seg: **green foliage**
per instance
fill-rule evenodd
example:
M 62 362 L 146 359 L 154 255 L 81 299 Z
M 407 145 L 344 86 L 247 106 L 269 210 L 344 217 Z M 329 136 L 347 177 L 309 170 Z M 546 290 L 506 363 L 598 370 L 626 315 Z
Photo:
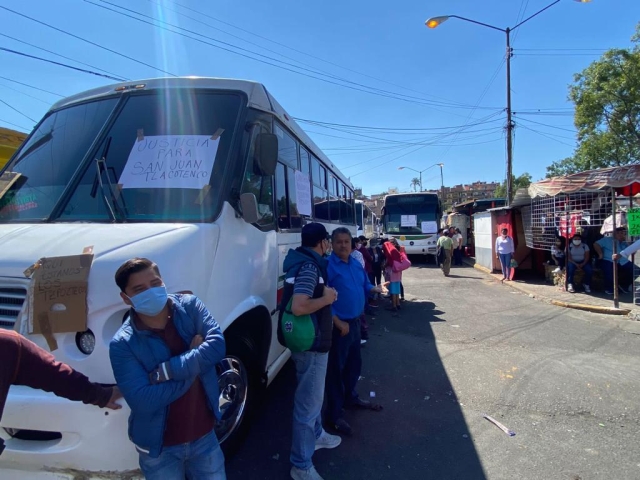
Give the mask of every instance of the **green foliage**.
M 532 182 L 532 176 L 526 172 L 517 177 L 512 174 L 512 181 L 513 195 L 520 188 L 525 188 L 529 186 Z M 506 179 L 501 185 L 496 188 L 495 194 L 494 194 L 496 198 L 506 198 L 507 192 Z
M 632 40 L 634 44 L 630 49 L 613 49 L 608 51 L 599 59 L 574 77 L 574 84 L 570 87 L 569 98 L 575 105 L 575 115 L 574 122 L 578 132 L 578 145 L 572 157 L 557 161 L 547 168 L 547 177 L 565 175 L 593 169 L 636 163 L 640 162 L 640 23 Z
M 412 179 L 411 183 L 411 187 L 413 187 L 415 193 L 416 192 L 419 186 L 421 189 L 421 183 L 419 178 L 417 177 L 416 177 Z

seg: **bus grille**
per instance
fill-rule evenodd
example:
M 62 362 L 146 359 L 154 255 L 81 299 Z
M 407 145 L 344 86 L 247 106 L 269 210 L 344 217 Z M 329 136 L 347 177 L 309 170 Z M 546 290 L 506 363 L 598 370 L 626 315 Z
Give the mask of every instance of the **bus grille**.
M 0 328 L 13 328 L 26 297 L 26 289 L 19 287 L 6 287 L 0 286 Z

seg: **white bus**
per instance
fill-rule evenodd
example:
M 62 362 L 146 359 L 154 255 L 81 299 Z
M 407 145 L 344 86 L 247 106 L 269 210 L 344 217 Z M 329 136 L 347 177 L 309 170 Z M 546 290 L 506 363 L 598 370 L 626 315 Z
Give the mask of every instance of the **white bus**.
M 202 299 L 224 330 L 228 353 L 219 370 L 222 420 L 215 428 L 227 451 L 240 443 L 260 394 L 291 356 L 276 340 L 277 308 L 283 285 L 282 263 L 289 249 L 299 246 L 301 225 L 312 220 L 324 223 L 328 230 L 345 225 L 355 234 L 353 187 L 261 84 L 248 81 L 191 77 L 145 80 L 97 88 L 57 102 L 45 116 L 2 171 L 0 194 L 0 327 L 13 328 L 23 305 L 29 304 L 29 281 L 22 272 L 41 257 L 76 255 L 92 245 L 94 256 L 88 279 L 86 331 L 55 334 L 55 356 L 99 383 L 114 384 L 108 353 L 108 343 L 128 314 L 113 279 L 117 267 L 130 257 L 143 256 L 157 262 L 169 292 L 191 291 Z M 126 433 L 129 410 L 107 411 L 16 385 L 10 390 L 0 427 L 7 448 L 0 457 L 0 478 L 126 478 L 138 469 L 137 454 Z M 39 346 L 49 349 L 44 337 L 27 331 L 28 322 L 21 322 L 21 330 Z
M 359 236 L 363 235 L 369 239 L 379 236 L 380 232 L 379 220 L 376 214 L 361 200 L 355 200 L 355 206 L 357 230 L 357 235 Z
M 419 192 L 414 193 L 404 193 L 387 195 L 384 200 L 384 206 L 382 211 L 383 225 L 383 235 L 388 238 L 395 237 L 406 250 L 407 254 L 435 255 L 437 248 L 437 232 L 439 228 L 442 215 L 442 210 L 437 193 Z

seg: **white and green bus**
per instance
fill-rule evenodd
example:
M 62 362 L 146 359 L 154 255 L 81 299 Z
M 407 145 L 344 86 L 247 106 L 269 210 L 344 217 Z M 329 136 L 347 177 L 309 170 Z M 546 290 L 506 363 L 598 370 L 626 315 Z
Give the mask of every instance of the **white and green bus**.
M 382 211 L 383 229 L 383 235 L 388 238 L 395 237 L 401 245 L 405 247 L 407 254 L 436 255 L 437 234 L 442 216 L 440 200 L 437 193 L 421 192 L 403 193 L 387 195 L 384 200 L 384 206 Z
M 79 319 L 83 330 L 53 333 L 55 357 L 104 385 L 115 383 L 108 355 L 109 342 L 128 314 L 113 279 L 117 267 L 130 257 L 143 256 L 157 262 L 169 292 L 192 292 L 201 298 L 224 330 L 228 354 L 219 367 L 222 420 L 215 428 L 227 451 L 241 442 L 260 394 L 270 383 L 291 355 L 276 341 L 277 307 L 283 286 L 283 261 L 289 249 L 299 246 L 301 226 L 310 221 L 323 222 L 329 231 L 341 225 L 356 233 L 353 186 L 261 84 L 248 81 L 191 77 L 144 80 L 101 87 L 61 100 L 53 106 L 0 173 L 0 239 L 0 328 L 13 328 L 33 298 L 28 294 L 30 282 L 22 272 L 40 258 L 75 255 L 91 245 L 94 256 L 88 279 L 86 318 Z M 128 478 L 137 468 L 137 453 L 127 438 L 128 407 L 108 413 L 95 407 L 65 400 L 48 393 L 14 385 L 9 394 L 0 427 L 6 448 L 0 459 L 0 478 Z M 19 323 L 19 330 L 43 348 L 49 348 L 45 337 L 32 332 L 29 321 Z

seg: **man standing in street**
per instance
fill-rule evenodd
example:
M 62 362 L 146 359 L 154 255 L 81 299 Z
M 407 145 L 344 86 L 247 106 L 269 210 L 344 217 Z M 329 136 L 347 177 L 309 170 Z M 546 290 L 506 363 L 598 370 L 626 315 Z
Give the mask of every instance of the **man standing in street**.
M 362 363 L 361 356 L 360 317 L 366 297 L 372 293 L 382 293 L 387 290 L 382 286 L 375 287 L 370 283 L 365 271 L 360 264 L 351 257 L 351 233 L 346 227 L 339 227 L 332 232 L 332 246 L 333 252 L 329 259 L 328 272 L 329 285 L 336 289 L 338 297 L 332 308 L 333 314 L 333 335 L 326 380 L 327 400 L 326 424 L 339 433 L 351 435 L 353 430 L 343 417 L 343 407 L 375 410 L 380 411 L 382 407 L 359 398 L 355 388 L 361 372 Z
M 104 387 L 96 383 L 90 382 L 88 378 L 65 364 L 57 361 L 52 354 L 41 348 L 15 331 L 0 329 L 0 419 L 1 419 L 9 389 L 11 385 L 21 385 L 54 393 L 56 395 L 74 401 L 81 401 L 86 404 L 90 404 L 115 410 L 122 406 L 114 402 L 122 397 L 117 387 Z M 0 455 L 4 448 L 4 441 L 0 438 Z
M 117 384 L 131 409 L 129 421 L 129 436 L 138 451 L 140 468 L 147 480 L 182 480 L 186 477 L 201 480 L 225 480 L 224 457 L 214 430 L 215 422 L 220 420 L 218 379 L 215 366 L 223 359 L 225 352 L 225 341 L 220 328 L 203 303 L 194 295 L 168 295 L 157 264 L 145 258 L 135 258 L 123 263 L 114 276 L 124 302 L 132 307 L 129 315 L 110 343 L 110 358 Z
M 440 256 L 442 262 L 440 266 L 441 266 L 444 276 L 449 276 L 450 272 L 452 256 L 453 252 L 453 241 L 450 237 L 449 231 L 445 230 L 442 235 L 437 242 L 437 246 L 441 253 Z
M 301 247 L 289 251 L 284 261 L 285 281 L 284 291 L 280 307 L 281 315 L 291 299 L 291 312 L 296 316 L 311 315 L 316 331 L 316 340 L 309 351 L 291 353 L 296 368 L 297 384 L 294 400 L 292 445 L 290 459 L 292 466 L 290 474 L 294 480 L 322 480 L 312 463 L 312 456 L 315 450 L 323 448 L 331 449 L 340 445 L 341 437 L 328 434 L 322 427 L 321 411 L 323 405 L 328 357 L 332 336 L 332 319 L 331 306 L 338 296 L 335 290 L 327 286 L 326 254 L 330 246 L 328 233 L 321 223 L 309 223 L 302 228 L 301 237 Z M 279 341 L 285 346 L 279 321 Z

